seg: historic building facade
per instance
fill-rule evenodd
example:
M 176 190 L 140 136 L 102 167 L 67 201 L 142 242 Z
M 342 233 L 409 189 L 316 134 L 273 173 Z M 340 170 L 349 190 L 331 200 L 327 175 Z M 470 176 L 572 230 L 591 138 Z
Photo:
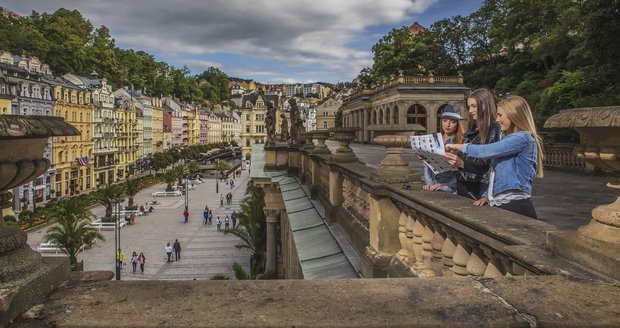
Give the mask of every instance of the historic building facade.
M 160 153 L 164 151 L 164 124 L 163 119 L 164 111 L 161 99 L 156 97 L 151 97 L 152 111 L 152 141 L 153 153 Z
M 330 98 L 325 101 L 319 105 L 315 106 L 315 110 L 316 130 L 326 130 L 335 127 L 335 115 L 342 104 L 333 98 Z
M 90 190 L 94 187 L 93 144 L 92 134 L 93 118 L 93 108 L 91 93 L 89 89 L 73 84 L 60 77 L 46 77 L 45 81 L 53 86 L 54 103 L 53 108 L 54 116 L 60 116 L 80 131 L 82 135 L 66 137 L 53 137 L 53 159 L 52 164 L 55 169 L 55 188 L 57 196 L 73 195 Z
M 221 117 L 214 112 L 210 112 L 209 116 L 208 117 L 209 122 L 208 137 L 209 143 L 217 143 L 222 142 L 222 122 Z
M 209 143 L 209 114 L 207 111 L 203 110 L 199 110 L 198 115 L 199 115 L 200 125 L 200 134 L 199 141 L 201 144 L 205 144 Z
M 115 166 L 117 149 L 116 144 L 114 98 L 111 86 L 107 82 L 105 78 L 99 79 L 94 71 L 90 78 L 71 74 L 66 74 L 62 77 L 72 83 L 90 90 L 92 94 L 93 108 L 92 128 L 93 146 L 93 162 L 95 181 L 95 187 L 105 186 L 115 182 Z
M 138 123 L 136 113 L 136 102 L 122 98 L 116 98 L 115 102 L 116 114 L 116 130 L 118 154 L 116 164 L 116 175 L 117 181 L 121 181 L 133 173 L 129 166 L 135 167 L 135 163 L 138 158 L 138 136 L 137 127 Z
M 267 135 L 266 133 L 265 118 L 267 111 L 267 102 L 271 103 L 276 109 L 276 115 L 275 119 L 276 129 L 276 134 L 280 127 L 280 114 L 282 114 L 282 104 L 279 96 L 275 95 L 266 95 L 253 93 L 255 94 L 244 95 L 242 99 L 241 105 L 242 130 L 240 135 L 241 139 L 242 156 L 245 158 L 250 158 L 252 145 L 259 143 L 265 143 Z
M 360 91 L 350 97 L 343 105 L 343 126 L 352 127 L 357 127 L 361 129 L 357 134 L 357 140 L 361 142 L 371 142 L 373 138 L 380 135 L 412 132 L 425 133 L 437 132 L 439 128 L 439 119 L 444 108 L 448 104 L 460 107 L 463 115 L 467 112 L 464 108 L 465 100 L 471 90 L 464 85 L 462 76 L 445 77 L 429 75 L 425 76 L 406 77 L 401 75 L 377 87 Z M 317 110 L 317 126 L 320 118 L 321 113 Z

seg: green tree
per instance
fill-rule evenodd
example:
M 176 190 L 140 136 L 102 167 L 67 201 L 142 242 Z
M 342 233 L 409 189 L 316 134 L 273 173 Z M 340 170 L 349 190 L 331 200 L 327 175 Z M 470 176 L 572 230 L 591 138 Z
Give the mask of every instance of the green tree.
M 57 224 L 48 229 L 44 239 L 52 242 L 58 246 L 63 252 L 69 256 L 70 262 L 73 268 L 77 263 L 77 255 L 83 246 L 92 244 L 96 239 L 105 240 L 103 235 L 89 226 L 91 214 L 84 206 L 80 199 L 74 197 L 60 202 L 47 211 L 48 215 L 57 221 Z
M 128 207 L 133 207 L 134 205 L 134 197 L 140 190 L 139 185 L 139 181 L 135 179 L 131 178 L 130 178 L 126 180 L 124 185 L 125 189 L 125 193 L 128 197 Z
M 342 121 L 343 115 L 343 111 L 342 107 L 340 107 L 335 114 L 335 127 L 342 127 L 343 125 Z
M 191 179 L 195 178 L 198 173 L 200 173 L 201 169 L 201 168 L 200 164 L 194 161 L 192 161 L 187 165 L 189 175 Z
M 225 178 L 224 172 L 226 172 L 230 171 L 231 168 L 227 161 L 223 160 L 218 160 L 216 164 L 215 169 L 219 174 L 220 178 Z
M 96 202 L 101 205 L 105 207 L 105 217 L 111 217 L 112 215 L 114 205 L 122 201 L 123 189 L 120 185 L 109 185 L 90 194 Z
M 238 223 L 237 227 L 228 231 L 230 233 L 240 238 L 243 243 L 235 245 L 238 248 L 245 248 L 250 250 L 252 254 L 250 260 L 251 271 L 250 274 L 253 277 L 264 270 L 264 256 L 266 249 L 266 218 L 263 210 L 265 205 L 264 198 L 264 192 L 262 188 L 255 186 L 250 181 L 247 188 L 246 194 L 240 205 L 240 211 L 237 213 Z
M 167 186 L 166 187 L 166 191 L 174 191 L 174 188 L 171 186 L 177 181 L 178 177 L 178 172 L 180 171 L 173 169 L 169 169 L 162 174 L 162 179 Z

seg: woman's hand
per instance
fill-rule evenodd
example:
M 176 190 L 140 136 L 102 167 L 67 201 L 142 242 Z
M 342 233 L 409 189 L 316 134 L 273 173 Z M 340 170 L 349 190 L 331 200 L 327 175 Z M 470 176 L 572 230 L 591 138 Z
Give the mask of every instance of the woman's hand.
M 452 153 L 457 153 L 462 150 L 463 144 L 446 144 L 445 147 L 446 151 Z
M 432 191 L 440 191 L 444 190 L 441 188 L 443 187 L 441 184 L 437 183 L 435 184 L 428 184 L 423 186 L 424 191 L 425 190 Z
M 481 206 L 488 205 L 489 203 L 488 198 L 484 197 L 477 200 L 474 203 L 473 201 L 473 205 L 477 206 Z
M 453 153 L 446 153 L 445 157 L 446 156 L 450 164 L 457 168 L 462 169 L 464 168 L 464 163 L 463 161 L 457 154 Z

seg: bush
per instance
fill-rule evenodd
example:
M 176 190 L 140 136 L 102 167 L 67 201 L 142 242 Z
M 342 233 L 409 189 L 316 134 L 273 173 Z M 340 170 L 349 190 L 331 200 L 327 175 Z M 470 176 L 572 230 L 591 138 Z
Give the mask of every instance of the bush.
M 4 221 L 7 225 L 15 226 L 17 222 L 17 220 L 15 216 L 9 215 L 7 215 L 3 217 Z

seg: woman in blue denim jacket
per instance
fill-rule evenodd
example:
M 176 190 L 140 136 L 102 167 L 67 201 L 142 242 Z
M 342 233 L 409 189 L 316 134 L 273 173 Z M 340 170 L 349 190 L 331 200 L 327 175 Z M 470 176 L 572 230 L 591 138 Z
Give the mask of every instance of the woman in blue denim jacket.
M 463 143 L 463 128 L 461 122 L 462 118 L 460 108 L 448 104 L 444 109 L 441 116 L 441 131 L 444 145 L 454 143 Z M 425 160 L 424 165 L 424 176 L 425 184 L 423 187 L 424 190 L 435 191 L 444 191 L 456 194 L 457 190 L 457 177 L 460 173 L 457 171 L 449 171 L 437 174 L 436 175 Z
M 525 99 L 518 96 L 512 96 L 498 103 L 498 113 L 497 122 L 505 137 L 499 141 L 488 145 L 456 144 L 446 145 L 447 150 L 453 152 L 460 151 L 470 157 L 491 159 L 491 170 L 488 189 L 480 200 L 473 203 L 479 207 L 487 204 L 498 207 L 533 218 L 538 218 L 531 202 L 532 185 L 534 178 L 543 176 L 542 155 L 543 157 L 542 142 L 537 133 L 532 113 Z

